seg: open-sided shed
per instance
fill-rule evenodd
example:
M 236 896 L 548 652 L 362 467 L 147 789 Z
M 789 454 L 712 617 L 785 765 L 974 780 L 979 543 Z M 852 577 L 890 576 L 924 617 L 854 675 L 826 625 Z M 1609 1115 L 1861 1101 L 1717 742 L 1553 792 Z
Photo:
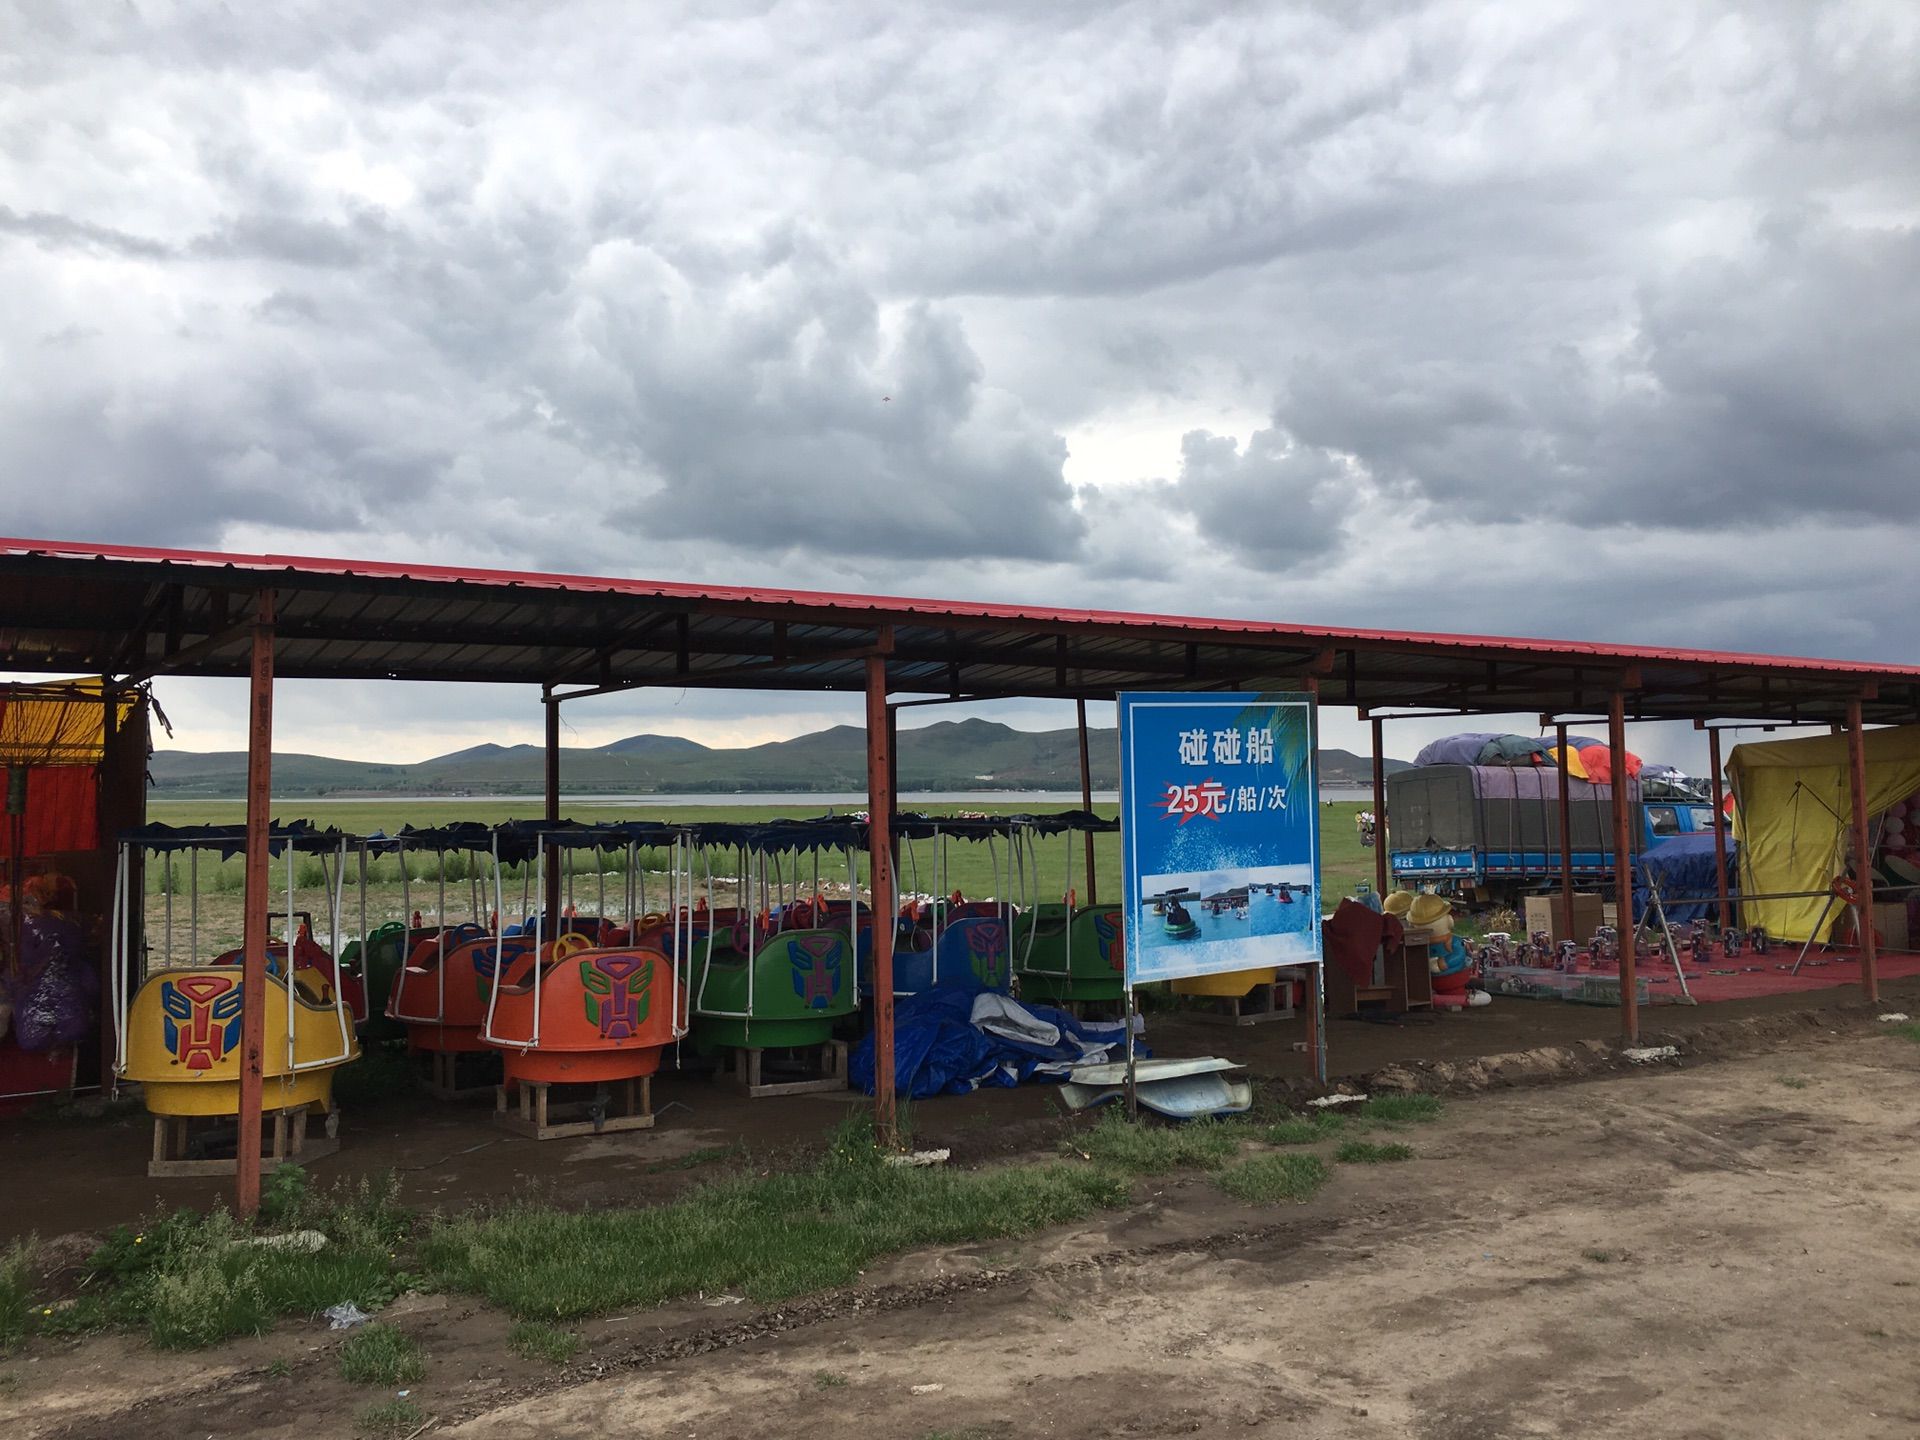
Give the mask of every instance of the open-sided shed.
M 1378 758 L 1381 723 L 1396 713 L 1540 713 L 1542 725 L 1604 714 L 1620 772 L 1628 719 L 1844 727 L 1857 778 L 1864 726 L 1920 719 L 1920 667 L 1471 635 L 1394 632 L 1221 619 L 266 555 L 239 554 L 0 539 L 0 669 L 102 675 L 126 686 L 157 675 L 250 676 L 247 922 L 249 968 L 263 951 L 273 678 L 278 677 L 517 683 L 540 688 L 547 718 L 549 815 L 558 815 L 558 708 L 568 699 L 648 686 L 851 692 L 865 695 L 871 835 L 885 837 L 892 813 L 894 719 L 902 705 L 1014 697 L 1106 699 L 1128 689 L 1304 689 L 1373 718 L 1376 810 L 1385 813 Z M 891 939 L 875 927 L 877 1122 L 891 1127 Z M 888 912 L 893 887 L 886 844 L 870 845 L 876 911 Z M 1621 959 L 1622 1035 L 1637 1037 L 1631 944 Z M 239 1200 L 250 1207 L 258 1185 L 243 1145 Z M 249 1007 L 242 1046 L 258 1060 L 258 1007 Z M 1869 995 L 1876 987 L 1870 926 L 1861 963 Z M 1864 787 L 1855 780 L 1853 819 L 1864 850 Z M 1631 911 L 1631 872 L 1619 867 L 1620 913 Z M 1616 837 L 1628 826 L 1624 788 L 1613 806 Z

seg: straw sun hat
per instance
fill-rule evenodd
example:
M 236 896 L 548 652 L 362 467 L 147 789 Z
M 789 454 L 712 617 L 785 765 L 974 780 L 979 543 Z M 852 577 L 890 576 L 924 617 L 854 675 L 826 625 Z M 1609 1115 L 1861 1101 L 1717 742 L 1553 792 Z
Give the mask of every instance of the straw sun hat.
M 1382 898 L 1382 909 L 1384 914 L 1405 918 L 1416 898 L 1413 892 L 1405 890 L 1395 890 Z

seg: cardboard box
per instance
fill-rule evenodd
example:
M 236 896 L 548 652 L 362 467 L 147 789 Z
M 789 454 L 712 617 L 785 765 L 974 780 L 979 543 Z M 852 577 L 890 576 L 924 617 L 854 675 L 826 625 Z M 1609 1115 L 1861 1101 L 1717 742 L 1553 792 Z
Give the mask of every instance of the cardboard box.
M 1569 925 L 1564 897 L 1556 893 L 1526 897 L 1524 919 L 1528 935 L 1538 930 L 1546 930 L 1554 943 L 1568 939 L 1584 944 L 1604 922 L 1603 898 L 1596 894 L 1575 893 L 1572 897 L 1572 917 Z
M 1873 923 L 1880 948 L 1888 950 L 1905 950 L 1909 948 L 1909 930 L 1907 909 L 1905 901 L 1873 904 Z

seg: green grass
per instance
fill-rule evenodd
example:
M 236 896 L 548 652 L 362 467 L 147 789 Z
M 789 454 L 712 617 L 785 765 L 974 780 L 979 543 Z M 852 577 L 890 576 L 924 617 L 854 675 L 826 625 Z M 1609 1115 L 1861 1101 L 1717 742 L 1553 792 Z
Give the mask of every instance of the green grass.
M 1583 1257 L 1593 1263 L 1600 1264 L 1606 1264 L 1622 1258 L 1620 1254 L 1603 1248 L 1587 1248 L 1581 1252 Z
M 1401 1143 L 1375 1143 L 1354 1139 L 1343 1142 L 1335 1153 L 1335 1160 L 1341 1163 L 1374 1164 L 1400 1162 L 1413 1158 L 1414 1152 L 1411 1147 Z
M 1196 1121 L 1173 1126 L 1129 1121 L 1116 1105 L 1105 1108 L 1095 1126 L 1062 1143 L 1067 1150 L 1077 1150 L 1099 1163 L 1133 1174 L 1161 1174 L 1185 1168 L 1215 1169 L 1235 1157 L 1248 1129 L 1234 1121 Z
M 1894 1034 L 1920 1045 L 1920 1022 L 1913 1022 L 1895 1027 Z
M 813 1378 L 815 1388 L 820 1390 L 845 1387 L 849 1383 L 846 1376 L 833 1372 L 823 1370 L 816 1372 Z
M 13 1243 L 0 1253 L 0 1354 L 6 1353 L 26 1339 L 32 1328 L 31 1266 L 36 1242 L 29 1237 Z
M 425 1415 L 411 1399 L 396 1399 L 363 1406 L 354 1416 L 355 1431 L 374 1440 L 397 1440 L 414 1432 L 425 1422 Z
M 1260 1132 L 1261 1138 L 1270 1144 L 1286 1146 L 1310 1145 L 1343 1134 L 1347 1128 L 1347 1117 L 1330 1110 L 1320 1110 L 1307 1115 L 1292 1116 L 1269 1125 Z
M 1126 1181 L 1108 1169 L 1051 1164 L 981 1171 L 886 1166 L 870 1142 L 863 1115 L 848 1122 L 827 1158 L 811 1169 L 769 1176 L 716 1179 L 669 1206 L 568 1213 L 526 1206 L 439 1222 L 423 1241 L 422 1258 L 438 1286 L 481 1295 L 518 1318 L 560 1320 L 703 1293 L 739 1293 L 760 1302 L 848 1284 L 874 1259 L 921 1245 L 965 1243 L 1024 1235 L 1125 1203 Z
M 1364 1127 L 1396 1129 L 1410 1125 L 1428 1123 L 1438 1119 L 1445 1109 L 1440 1097 L 1426 1094 L 1389 1094 L 1373 1096 L 1358 1106 L 1348 1107 L 1356 1124 Z
M 542 1361 L 556 1365 L 565 1365 L 582 1347 L 584 1342 L 579 1335 L 540 1321 L 521 1321 L 512 1326 L 508 1336 L 508 1345 L 517 1354 L 530 1361 Z
M 309 1192 L 305 1175 L 296 1167 L 283 1167 L 267 1178 L 259 1227 L 243 1224 L 222 1208 L 203 1214 L 183 1209 L 133 1227 L 115 1227 L 89 1260 L 85 1292 L 72 1305 L 28 1315 L 38 1333 L 67 1337 L 109 1328 L 139 1329 L 161 1349 L 199 1349 L 238 1335 L 260 1333 L 283 1315 L 314 1315 L 345 1300 L 369 1310 L 389 1301 L 407 1284 L 394 1255 L 411 1230 L 411 1216 L 395 1202 L 391 1185 L 366 1182 L 318 1196 Z M 315 1229 L 329 1239 L 318 1251 L 279 1249 L 247 1243 L 261 1235 Z
M 425 1354 L 414 1339 L 391 1325 L 373 1323 L 357 1328 L 340 1344 L 337 1354 L 338 1366 L 342 1377 L 351 1383 L 389 1387 L 419 1381 L 425 1375 Z
M 1301 1202 L 1309 1198 L 1327 1182 L 1327 1165 L 1317 1156 L 1292 1153 L 1256 1156 L 1222 1170 L 1216 1178 L 1217 1185 L 1229 1195 L 1244 1202 L 1264 1204 L 1285 1201 Z
M 1776 1077 L 1776 1082 L 1784 1087 L 1796 1090 L 1808 1088 L 1810 1082 L 1805 1077 L 1786 1075 Z

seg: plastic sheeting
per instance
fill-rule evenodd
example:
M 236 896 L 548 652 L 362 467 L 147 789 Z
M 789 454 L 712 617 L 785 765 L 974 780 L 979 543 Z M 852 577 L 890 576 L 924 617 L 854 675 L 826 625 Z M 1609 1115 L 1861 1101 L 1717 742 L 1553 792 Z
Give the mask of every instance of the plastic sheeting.
M 1497 732 L 1470 732 L 1440 738 L 1424 746 L 1417 754 L 1414 761 L 1415 766 L 1442 764 L 1476 765 L 1483 747 L 1502 738 Z
M 1659 885 L 1664 909 L 1670 923 L 1677 925 L 1714 917 L 1715 900 L 1677 900 L 1673 897 L 1714 896 L 1717 885 L 1713 834 L 1706 833 L 1675 836 L 1651 847 L 1636 863 L 1633 904 L 1636 923 L 1644 916 L 1649 900 L 1649 879 Z M 1735 889 L 1737 846 L 1729 839 L 1729 889 Z
M 1824 895 L 1834 878 L 1846 872 L 1852 811 L 1847 738 L 1843 733 L 1738 745 L 1730 753 L 1725 767 L 1736 799 L 1735 826 L 1740 846 L 1740 887 L 1749 894 L 1813 891 L 1822 893 L 1806 899 L 1748 902 L 1741 911 L 1747 923 L 1763 925 L 1774 936 L 1800 943 L 1819 926 L 1827 940 L 1841 907 L 1826 907 Z M 1868 813 L 1877 814 L 1920 789 L 1920 725 L 1868 730 L 1864 737 Z
M 1089 1023 L 1052 1007 L 1021 1004 L 1006 997 L 943 987 L 900 998 L 895 1005 L 895 1093 L 908 1098 L 964 1093 L 983 1086 L 1009 1088 L 1027 1080 L 1062 1081 L 1075 1065 L 1119 1058 L 1124 1054 L 1125 1023 Z M 851 1085 L 865 1093 L 874 1093 L 875 1041 L 870 1031 L 849 1057 Z M 1136 1045 L 1136 1054 L 1150 1053 Z

